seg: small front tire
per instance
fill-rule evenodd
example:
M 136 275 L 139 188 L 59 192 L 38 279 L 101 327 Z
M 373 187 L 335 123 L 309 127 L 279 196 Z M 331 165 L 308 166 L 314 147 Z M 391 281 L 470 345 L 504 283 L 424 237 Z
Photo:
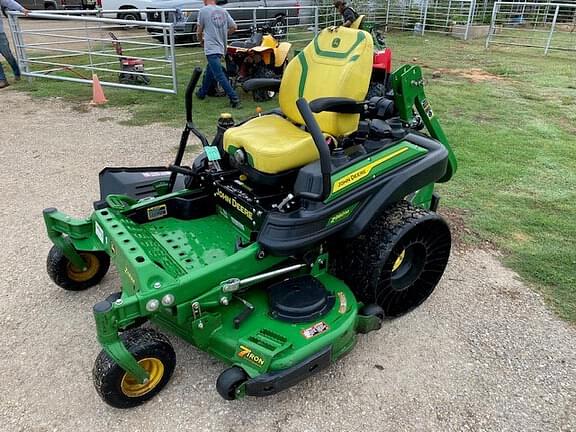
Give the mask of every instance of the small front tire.
M 52 281 L 62 288 L 69 291 L 79 291 L 87 289 L 99 283 L 108 271 L 110 264 L 110 257 L 104 252 L 89 252 L 79 251 L 80 256 L 86 261 L 86 267 L 82 269 L 76 268 L 57 246 L 53 246 L 50 251 L 47 258 L 47 272 Z
M 233 366 L 223 371 L 218 378 L 216 384 L 216 388 L 219 394 L 226 400 L 235 400 L 237 397 L 237 391 L 241 385 L 245 383 L 248 379 L 247 373 L 241 368 L 237 366 Z
M 137 406 L 152 398 L 164 388 L 172 376 L 176 363 L 176 355 L 170 342 L 165 336 L 149 328 L 137 328 L 122 333 L 121 338 L 126 348 L 149 374 L 149 380 L 145 383 L 138 383 L 134 377 L 125 371 L 113 360 L 109 357 L 105 351 L 101 351 L 95 362 L 93 370 L 93 382 L 98 393 L 104 402 L 116 408 L 129 408 Z

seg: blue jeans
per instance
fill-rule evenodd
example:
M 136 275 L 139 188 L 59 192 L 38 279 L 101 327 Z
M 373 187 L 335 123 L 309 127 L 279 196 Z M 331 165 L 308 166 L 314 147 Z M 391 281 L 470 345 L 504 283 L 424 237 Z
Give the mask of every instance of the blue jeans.
M 197 94 L 201 97 L 205 97 L 216 80 L 221 85 L 226 94 L 230 99 L 232 101 L 238 101 L 239 97 L 238 96 L 232 87 L 229 80 L 226 76 L 222 67 L 221 62 L 222 55 L 217 54 L 206 55 L 208 62 L 204 73 L 202 85 Z
M 10 65 L 16 77 L 19 77 L 21 73 L 18 64 L 11 51 L 6 34 L 4 32 L 0 32 L 0 53 L 7 61 Z M 0 80 L 4 80 L 6 79 L 4 71 L 0 62 Z

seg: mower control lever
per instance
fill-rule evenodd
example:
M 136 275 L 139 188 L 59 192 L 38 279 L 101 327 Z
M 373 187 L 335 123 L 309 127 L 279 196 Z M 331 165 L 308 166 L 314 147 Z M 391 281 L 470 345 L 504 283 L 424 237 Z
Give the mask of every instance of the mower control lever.
M 305 98 L 301 98 L 296 101 L 297 107 L 303 119 L 308 130 L 312 136 L 320 156 L 320 162 L 322 178 L 322 189 L 321 193 L 305 192 L 301 192 L 298 194 L 300 197 L 316 201 L 322 201 L 327 198 L 331 190 L 331 168 L 330 151 L 323 134 L 316 120 L 308 103 Z
M 182 133 L 175 161 L 170 169 L 172 173 L 169 180 L 168 187 L 168 191 L 172 192 L 175 185 L 176 178 L 178 171 L 171 168 L 179 167 L 182 162 L 187 145 L 190 133 L 194 134 L 201 142 L 203 146 L 209 145 L 207 138 L 194 127 L 192 120 L 192 103 L 194 91 L 202 73 L 202 68 L 196 67 L 193 71 L 192 75 L 187 87 L 185 95 L 186 123 L 185 127 Z M 185 173 L 181 171 L 179 172 L 188 175 L 193 175 L 192 171 Z
M 202 69 L 200 67 L 196 67 L 193 71 L 192 75 L 187 87 L 185 94 L 185 99 L 186 119 L 187 123 L 190 123 L 190 127 L 192 127 L 191 123 L 192 121 L 192 103 L 194 91 L 196 87 L 202 73 Z

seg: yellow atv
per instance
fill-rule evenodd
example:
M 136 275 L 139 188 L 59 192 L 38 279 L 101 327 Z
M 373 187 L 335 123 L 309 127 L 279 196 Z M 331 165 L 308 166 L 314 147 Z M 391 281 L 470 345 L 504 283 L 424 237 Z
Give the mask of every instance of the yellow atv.
M 279 42 L 273 33 L 273 26 L 268 23 L 259 27 L 253 28 L 252 36 L 245 41 L 235 41 L 228 45 L 226 59 L 226 72 L 231 82 L 234 87 L 249 79 L 256 78 L 281 78 L 288 62 L 287 58 L 292 45 L 288 42 Z M 254 90 L 252 95 L 256 102 L 271 100 L 277 92 L 269 90 Z

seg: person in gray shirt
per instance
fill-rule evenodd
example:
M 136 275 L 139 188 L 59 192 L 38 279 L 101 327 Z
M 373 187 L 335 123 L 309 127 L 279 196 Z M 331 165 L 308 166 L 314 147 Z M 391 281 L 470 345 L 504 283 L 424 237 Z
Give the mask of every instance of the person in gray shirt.
M 0 53 L 7 61 L 10 65 L 13 71 L 16 80 L 19 82 L 21 73 L 18 64 L 11 51 L 8 40 L 3 27 L 3 20 L 0 16 Z M 0 0 L 0 6 L 4 7 L 8 9 L 23 12 L 26 16 L 29 11 L 13 0 Z M 1 62 L 0 65 L 0 89 L 7 87 L 8 83 Z
M 198 39 L 204 47 L 204 51 L 207 59 L 207 65 L 204 73 L 202 87 L 195 93 L 199 99 L 204 99 L 210 88 L 218 82 L 222 87 L 229 99 L 232 107 L 236 108 L 240 107 L 240 103 L 238 95 L 232 87 L 222 68 L 221 59 L 225 54 L 227 47 L 227 41 L 228 35 L 234 33 L 237 29 L 236 24 L 230 15 L 226 10 L 215 4 L 215 0 L 204 0 L 204 6 L 199 10 L 197 24 L 197 31 Z

